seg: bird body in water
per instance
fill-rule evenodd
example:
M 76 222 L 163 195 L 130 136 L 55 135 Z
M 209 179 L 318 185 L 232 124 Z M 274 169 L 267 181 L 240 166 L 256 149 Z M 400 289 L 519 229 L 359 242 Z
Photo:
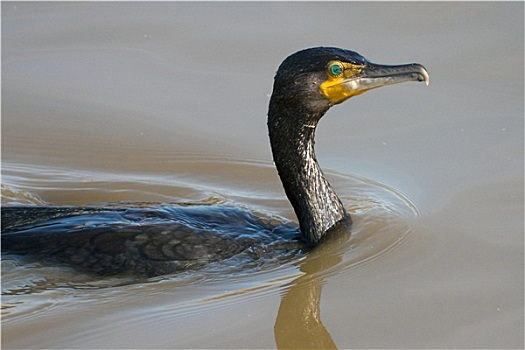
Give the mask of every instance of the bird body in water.
M 428 84 L 429 76 L 424 67 L 418 64 L 411 64 L 391 66 L 374 64 L 355 52 L 338 48 L 316 47 L 295 52 L 283 61 L 276 74 L 268 112 L 268 129 L 273 158 L 286 194 L 295 211 L 300 229 L 283 224 L 267 223 L 264 219 L 239 208 L 206 206 L 186 206 L 166 208 L 30 207 L 2 207 L 2 252 L 49 257 L 103 274 L 126 272 L 151 276 L 165 274 L 242 254 L 257 256 L 263 251 L 299 251 L 314 247 L 334 230 L 341 226 L 349 227 L 351 220 L 341 201 L 324 176 L 315 156 L 314 139 L 317 124 L 330 107 L 369 90 L 387 85 L 410 81 L 423 81 Z

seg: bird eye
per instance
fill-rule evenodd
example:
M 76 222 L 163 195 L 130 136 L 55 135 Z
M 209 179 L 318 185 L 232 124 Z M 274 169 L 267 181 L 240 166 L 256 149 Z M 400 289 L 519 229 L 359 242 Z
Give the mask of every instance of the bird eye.
M 343 68 L 341 64 L 337 62 L 335 62 L 330 65 L 328 69 L 330 74 L 334 77 L 337 77 L 341 75 L 343 71 Z

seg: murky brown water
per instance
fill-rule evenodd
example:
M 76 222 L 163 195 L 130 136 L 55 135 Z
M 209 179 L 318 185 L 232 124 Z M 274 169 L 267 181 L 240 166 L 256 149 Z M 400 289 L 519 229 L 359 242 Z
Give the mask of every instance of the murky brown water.
M 2 260 L 2 348 L 276 348 L 303 347 L 376 348 L 523 348 L 523 235 L 523 3 L 42 3 L 2 3 L 2 204 L 6 204 L 171 203 L 230 203 L 286 220 L 295 220 L 271 162 L 265 116 L 273 75 L 282 58 L 301 48 L 329 44 L 356 50 L 373 61 L 384 63 L 422 62 L 431 74 L 431 86 L 405 84 L 368 93 L 331 110 L 317 128 L 317 157 L 355 221 L 351 236 L 341 235 L 315 251 L 280 263 L 241 269 L 231 262 L 196 271 L 144 280 L 122 277 L 96 278 L 73 269 L 7 255 Z

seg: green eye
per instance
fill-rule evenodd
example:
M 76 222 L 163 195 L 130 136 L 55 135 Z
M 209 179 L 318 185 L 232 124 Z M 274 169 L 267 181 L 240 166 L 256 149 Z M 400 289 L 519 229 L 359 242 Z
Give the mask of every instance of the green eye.
M 343 68 L 341 64 L 339 63 L 333 63 L 333 64 L 329 66 L 329 71 L 332 76 L 337 77 L 341 75 L 343 71 Z

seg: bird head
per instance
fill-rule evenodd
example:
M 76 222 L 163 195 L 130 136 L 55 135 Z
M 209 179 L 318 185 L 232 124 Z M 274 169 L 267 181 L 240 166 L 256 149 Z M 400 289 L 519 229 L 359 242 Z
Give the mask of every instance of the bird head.
M 350 98 L 379 87 L 410 81 L 421 81 L 429 84 L 429 76 L 425 68 L 421 65 L 416 63 L 400 65 L 385 65 L 373 63 L 354 51 L 329 47 L 316 47 L 299 51 L 286 58 L 280 66 L 275 77 L 272 99 L 282 105 L 297 106 L 301 105 L 315 115 L 321 116 L 332 106 L 343 102 Z

